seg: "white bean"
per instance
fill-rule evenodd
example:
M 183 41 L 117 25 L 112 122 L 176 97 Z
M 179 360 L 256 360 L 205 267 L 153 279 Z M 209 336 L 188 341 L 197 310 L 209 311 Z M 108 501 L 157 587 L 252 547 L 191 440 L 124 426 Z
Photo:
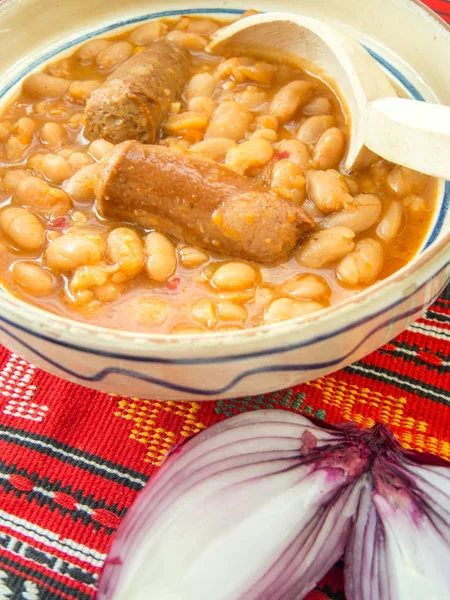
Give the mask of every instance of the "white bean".
M 316 221 L 320 221 L 320 220 L 325 218 L 326 215 L 313 203 L 311 199 L 307 198 L 304 203 L 302 207 L 304 211 Z
M 279 298 L 272 301 L 265 312 L 264 319 L 265 323 L 275 323 L 285 321 L 290 319 L 302 317 L 321 310 L 326 307 L 318 302 L 310 301 L 299 301 L 288 298 Z
M 205 134 L 205 139 L 214 138 L 227 138 L 236 141 L 244 137 L 252 119 L 252 115 L 246 106 L 234 101 L 227 101 L 218 106 L 213 115 Z
M 322 134 L 314 147 L 313 156 L 313 160 L 316 168 L 323 169 L 329 169 L 337 166 L 342 159 L 344 154 L 346 141 L 344 133 L 339 129 L 335 127 L 329 129 Z
M 112 282 L 119 282 L 134 278 L 144 267 L 144 245 L 139 235 L 132 229 L 125 227 L 119 227 L 110 232 L 106 241 L 107 245 L 106 256 L 109 262 L 119 267 L 119 271 L 112 276 Z
M 352 203 L 348 203 L 345 209 L 334 213 L 328 216 L 320 222 L 319 227 L 322 229 L 338 226 L 347 227 L 357 233 L 359 233 L 373 226 L 378 220 L 382 211 L 382 204 L 380 200 L 376 195 L 368 194 L 359 194 L 354 198 Z
M 66 92 L 70 84 L 70 81 L 44 73 L 35 73 L 26 78 L 23 83 L 23 92 L 34 99 L 53 98 L 59 98 Z
M 237 83 L 242 83 L 246 81 L 250 81 L 262 85 L 269 86 L 271 83 L 276 71 L 276 67 L 275 66 L 265 62 L 256 62 L 255 64 L 247 65 L 241 65 L 236 68 L 233 74 L 234 78 Z
M 216 79 L 209 73 L 198 73 L 193 76 L 187 84 L 185 92 L 185 96 L 187 100 L 191 99 L 195 97 L 202 96 L 211 98 L 215 90 L 216 86 Z
M 235 95 L 236 100 L 241 103 L 245 105 L 250 109 L 256 109 L 266 102 L 267 98 L 266 92 L 262 89 L 255 86 L 248 86 L 247 89 L 237 92 Z
M 401 228 L 405 214 L 405 210 L 404 205 L 399 201 L 390 203 L 382 219 L 378 225 L 376 231 L 377 236 L 386 242 L 392 241 L 398 234 Z
M 66 159 L 68 163 L 72 170 L 76 171 L 88 165 L 92 165 L 93 161 L 91 156 L 82 152 L 74 152 L 69 155 Z
M 345 283 L 352 286 L 367 285 L 374 282 L 381 272 L 383 265 L 383 249 L 381 243 L 375 240 L 368 238 L 358 242 L 355 249 L 339 263 L 336 270 L 338 278 Z
M 308 268 L 319 269 L 333 262 L 342 258 L 354 249 L 355 245 L 354 239 L 356 234 L 351 230 L 345 227 L 335 227 L 317 232 L 316 232 L 307 237 L 296 252 L 296 258 L 300 264 Z
M 72 206 L 71 200 L 63 190 L 53 187 L 48 183 L 37 177 L 30 176 L 23 179 L 19 184 L 16 189 L 13 197 L 14 201 L 22 205 L 29 206 L 37 213 L 45 218 L 56 217 L 66 215 Z
M 308 169 L 310 158 L 309 152 L 307 146 L 302 141 L 295 139 L 287 139 L 279 142 L 277 145 L 277 152 L 282 154 L 287 152 L 286 158 L 293 162 L 304 172 Z
M 209 328 L 209 329 L 214 328 L 218 321 L 216 305 L 211 299 L 206 298 L 200 299 L 193 303 L 190 310 L 191 318 L 195 321 Z
M 207 19 L 190 19 L 188 26 L 185 30 L 191 33 L 196 33 L 204 36 L 208 36 L 215 32 L 219 27 L 213 20 Z
M 70 156 L 76 152 L 73 148 L 67 147 L 65 147 L 57 151 L 57 155 L 60 156 L 61 156 L 67 160 Z
M 119 41 L 112 44 L 99 51 L 96 57 L 96 62 L 99 68 L 99 69 L 108 71 L 113 69 L 132 55 L 133 51 L 133 47 L 131 43 L 123 41 Z
M 411 194 L 417 194 L 421 192 L 429 181 L 427 176 L 402 166 L 397 166 L 388 174 L 386 182 L 388 191 L 389 191 L 397 196 L 405 196 Z
M 36 125 L 34 121 L 26 116 L 17 121 L 15 125 L 12 128 L 10 137 L 6 141 L 4 145 L 4 151 L 8 160 L 16 160 L 20 159 L 25 151 L 30 145 L 33 139 L 34 134 L 36 130 Z
M 45 241 L 44 228 L 38 217 L 25 208 L 17 207 L 7 207 L 0 214 L 0 225 L 5 233 L 14 243 L 18 247 L 25 250 L 36 250 L 42 247 Z
M 98 168 L 97 164 L 92 164 L 81 168 L 66 181 L 64 185 L 64 188 L 67 193 L 75 202 L 84 203 L 92 202 L 95 198 L 94 186 Z
M 87 42 L 79 48 L 76 54 L 80 61 L 84 63 L 88 63 L 93 61 L 96 57 L 99 52 L 109 46 L 113 42 L 103 39 L 94 39 Z
M 208 116 L 201 112 L 195 112 L 187 111 L 179 114 L 174 114 L 170 116 L 163 126 L 165 131 L 172 134 L 177 134 L 182 131 L 193 129 L 201 130 L 205 129 L 208 123 Z
M 306 119 L 300 126 L 297 132 L 297 138 L 305 143 L 310 145 L 315 143 L 325 131 L 334 126 L 335 122 L 334 117 L 327 115 L 322 115 L 318 116 L 312 116 Z
M 279 122 L 277 118 L 273 115 L 261 115 L 256 118 L 257 127 L 267 129 L 272 129 L 276 132 L 279 128 Z
M 217 66 L 215 72 L 215 76 L 219 79 L 226 79 L 232 77 L 235 71 L 242 64 L 245 59 L 241 58 L 233 57 L 220 62 Z M 250 60 L 251 65 L 254 61 Z
M 147 257 L 146 266 L 146 270 L 147 274 L 151 280 L 161 283 L 166 282 L 175 272 L 177 263 L 176 258 L 175 248 L 171 240 L 164 235 L 158 232 L 152 232 L 147 235 L 145 243 L 145 253 Z
M 94 265 L 101 261 L 106 251 L 106 244 L 104 240 L 101 236 L 93 234 L 84 234 L 73 232 L 69 232 L 51 241 L 46 250 L 45 255 L 46 263 L 49 268 L 55 271 L 65 272 L 74 270 L 78 267 L 85 265 Z
M 23 169 L 11 169 L 6 172 L 1 182 L 3 191 L 8 194 L 13 193 L 18 186 L 21 181 L 31 173 Z
M 221 161 L 225 160 L 226 155 L 230 148 L 236 145 L 233 140 L 226 138 L 211 138 L 197 143 L 190 147 L 190 151 L 207 157 L 215 161 Z
M 49 273 L 40 265 L 36 263 L 19 261 L 15 263 L 12 268 L 12 273 L 15 283 L 21 287 L 26 292 L 33 296 L 42 297 L 50 295 L 53 289 L 53 279 Z
M 185 246 L 180 249 L 179 253 L 181 265 L 185 268 L 190 269 L 194 269 L 198 267 L 207 262 L 209 258 L 207 254 L 203 251 L 195 247 Z
M 276 162 L 272 168 L 271 181 L 270 185 L 278 193 L 284 197 L 293 200 L 297 203 L 303 203 L 305 197 L 306 181 L 303 175 L 302 169 L 293 162 L 285 159 Z
M 4 120 L 4 121 L 0 121 L 0 142 L 3 142 L 10 134 L 13 126 L 10 120 Z
M 64 143 L 66 136 L 66 132 L 63 126 L 57 123 L 51 122 L 44 124 L 41 128 L 39 132 L 39 136 L 42 143 L 52 149 L 57 147 Z
M 245 322 L 248 317 L 248 313 L 247 309 L 243 306 L 229 301 L 224 301 L 219 302 L 217 306 L 219 316 L 222 321 L 226 321 Z
M 204 113 L 209 119 L 216 109 L 216 104 L 211 98 L 203 96 L 199 96 L 191 99 L 188 103 L 188 111 L 196 113 Z
M 78 295 L 78 299 L 81 297 L 79 293 L 94 287 L 105 285 L 109 276 L 111 268 L 103 263 L 91 265 L 84 265 L 76 268 L 69 285 L 69 289 L 72 295 Z M 84 299 L 88 296 L 84 295 Z
M 297 111 L 308 99 L 311 93 L 313 86 L 311 82 L 300 80 L 296 81 L 293 81 L 287 84 L 278 91 L 273 98 L 269 110 L 270 114 L 276 116 L 281 124 L 283 124 L 291 120 L 295 115 Z
M 134 44 L 141 46 L 145 46 L 164 34 L 167 29 L 167 26 L 159 20 L 155 20 L 148 23 L 145 23 L 136 28 L 130 35 L 130 41 Z
M 23 155 L 29 144 L 23 143 L 18 137 L 14 136 L 10 136 L 6 141 L 3 148 L 7 160 L 12 161 L 18 161 L 22 159 Z
M 83 225 L 87 223 L 89 219 L 88 215 L 81 211 L 77 210 L 72 212 L 70 216 L 70 220 L 77 225 Z
M 108 281 L 102 285 L 97 286 L 93 288 L 93 292 L 96 298 L 101 302 L 110 302 L 119 298 L 124 290 L 124 283 L 115 283 Z
M 148 297 L 139 298 L 133 307 L 137 315 L 137 319 L 140 323 L 159 324 L 163 323 L 167 318 L 170 312 L 170 308 L 167 302 L 159 299 Z
M 264 139 L 252 139 L 232 147 L 228 151 L 226 157 L 225 164 L 239 174 L 243 174 L 249 169 L 263 166 L 269 162 L 273 155 L 273 149 L 271 143 Z
M 28 117 L 23 117 L 17 121 L 17 123 L 12 127 L 11 133 L 19 138 L 23 139 L 26 144 L 30 143 L 37 128 L 36 124 L 33 120 Z
M 74 81 L 70 84 L 69 89 L 69 93 L 73 100 L 78 101 L 82 103 L 86 102 L 94 91 L 100 87 L 101 82 L 96 80 L 81 80 L 79 81 Z
M 353 198 L 349 193 L 348 186 L 345 179 L 338 171 L 331 170 L 325 171 L 308 171 L 306 175 L 308 193 L 311 199 L 320 210 L 326 213 L 338 211 L 353 203 Z
M 63 157 L 53 154 L 43 155 L 39 163 L 39 168 L 46 178 L 52 183 L 58 185 L 70 177 L 71 171 L 70 165 L 68 163 Z
M 313 274 L 307 273 L 292 277 L 284 281 L 279 287 L 280 292 L 295 299 L 322 300 L 328 300 L 331 295 L 331 290 L 328 284 L 323 277 Z
M 257 274 L 254 268 L 247 263 L 236 261 L 231 261 L 220 265 L 214 273 L 211 281 L 215 287 L 222 291 L 230 292 L 241 291 L 254 287 L 257 279 Z
M 330 114 L 332 110 L 332 106 L 330 100 L 325 97 L 316 97 L 305 106 L 304 105 L 303 112 L 306 115 L 326 115 Z
M 263 129 L 258 129 L 251 135 L 251 139 L 264 139 L 268 141 L 273 143 L 277 141 L 278 137 L 277 132 L 272 129 L 268 129 L 262 128 Z
M 197 34 L 193 33 L 189 33 L 181 31 L 173 30 L 166 35 L 166 38 L 169 40 L 183 45 L 190 50 L 202 50 L 206 47 L 207 43 L 205 38 Z
M 88 151 L 93 158 L 98 161 L 100 160 L 108 153 L 114 148 L 114 144 L 103 139 L 97 139 L 89 144 Z
M 403 204 L 408 212 L 409 216 L 413 218 L 422 218 L 429 209 L 428 203 L 426 199 L 420 196 L 414 195 L 408 195 L 402 200 Z

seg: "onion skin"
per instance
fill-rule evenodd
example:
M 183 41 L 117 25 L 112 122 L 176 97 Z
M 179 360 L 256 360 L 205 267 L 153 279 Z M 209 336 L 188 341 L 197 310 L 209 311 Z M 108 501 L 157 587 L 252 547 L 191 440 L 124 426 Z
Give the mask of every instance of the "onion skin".
M 244 413 L 221 422 L 178 445 L 169 454 L 157 474 L 143 489 L 119 528 L 103 570 L 96 600 L 301 600 L 345 553 L 346 600 L 424 600 L 425 581 L 436 581 L 441 598 L 450 598 L 450 570 L 433 567 L 431 544 L 440 550 L 442 565 L 450 559 L 450 476 L 446 461 L 404 450 L 384 425 L 377 425 L 368 431 L 351 424 L 329 427 L 288 411 L 271 410 Z M 410 577 L 414 584 L 405 580 L 404 572 L 407 567 L 412 569 Z M 428 540 L 425 548 L 419 548 L 421 540 Z

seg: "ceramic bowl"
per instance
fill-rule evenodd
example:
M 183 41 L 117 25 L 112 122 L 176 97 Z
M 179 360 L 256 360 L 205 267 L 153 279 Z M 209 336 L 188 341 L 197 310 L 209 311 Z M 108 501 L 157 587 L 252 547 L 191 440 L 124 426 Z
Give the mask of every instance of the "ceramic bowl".
M 104 329 L 79 323 L 50 314 L 23 302 L 0 289 L 0 339 L 9 349 L 50 372 L 83 385 L 119 394 L 162 399 L 206 400 L 263 393 L 313 379 L 341 368 L 377 349 L 409 326 L 438 295 L 450 277 L 450 184 L 441 181 L 438 204 L 431 227 L 421 249 L 406 267 L 352 299 L 323 311 L 320 315 L 240 332 L 194 336 L 145 335 Z M 233 4 L 233 0 L 191 0 L 189 10 L 185 1 L 177 0 L 64 0 L 3 0 L 0 5 L 1 44 L 9 51 L 0 53 L 0 103 L 8 102 L 23 77 L 57 56 L 71 53 L 76 46 L 97 35 L 109 35 L 121 28 L 130 27 L 145 20 L 173 15 L 205 13 L 228 19 L 249 8 L 270 11 L 274 4 L 268 0 L 239 1 Z M 342 27 L 358 38 L 405 91 L 415 98 L 450 104 L 450 82 L 445 61 L 441 57 L 450 56 L 450 29 L 424 6 L 410 0 L 378 0 L 374 3 L 355 0 L 278 0 L 277 10 L 312 16 Z

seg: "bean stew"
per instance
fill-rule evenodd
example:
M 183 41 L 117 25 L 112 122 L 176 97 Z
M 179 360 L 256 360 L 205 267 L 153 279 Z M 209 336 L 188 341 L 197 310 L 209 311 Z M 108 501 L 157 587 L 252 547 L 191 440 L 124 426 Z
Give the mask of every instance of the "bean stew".
M 206 50 L 212 35 L 226 23 L 203 17 L 182 17 L 177 20 L 150 21 L 114 37 L 92 39 L 67 56 L 26 77 L 19 95 L 0 113 L 0 282 L 14 295 L 58 315 L 105 327 L 141 332 L 186 334 L 244 329 L 314 313 L 355 294 L 404 266 L 416 254 L 428 229 L 435 204 L 436 180 L 374 157 L 370 165 L 349 176 L 339 171 L 348 141 L 348 118 L 337 93 L 325 79 L 283 60 L 241 55 L 219 57 Z

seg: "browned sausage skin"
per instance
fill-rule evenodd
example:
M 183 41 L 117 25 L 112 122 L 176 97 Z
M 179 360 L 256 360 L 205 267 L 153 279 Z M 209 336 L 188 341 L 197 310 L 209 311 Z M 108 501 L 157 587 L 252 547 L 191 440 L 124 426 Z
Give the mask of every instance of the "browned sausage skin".
M 96 182 L 95 189 L 99 214 L 105 217 L 129 221 L 151 229 L 156 228 L 180 240 L 218 253 L 268 264 L 276 263 L 287 257 L 295 247 L 300 239 L 313 225 L 313 221 L 300 207 L 293 205 L 276 194 L 221 165 L 213 161 L 188 152 L 172 150 L 162 146 L 143 145 L 133 140 L 119 145 L 102 160 Z
M 146 143 L 153 143 L 157 140 L 161 123 L 166 119 L 170 104 L 180 97 L 184 87 L 188 68 L 188 51 L 183 47 L 167 40 L 158 40 L 149 45 L 147 49 L 128 59 L 110 75 L 102 86 L 93 92 L 87 103 L 85 112 L 87 119 L 84 135 L 90 140 L 102 138 L 116 144 L 129 139 L 133 139 Z

